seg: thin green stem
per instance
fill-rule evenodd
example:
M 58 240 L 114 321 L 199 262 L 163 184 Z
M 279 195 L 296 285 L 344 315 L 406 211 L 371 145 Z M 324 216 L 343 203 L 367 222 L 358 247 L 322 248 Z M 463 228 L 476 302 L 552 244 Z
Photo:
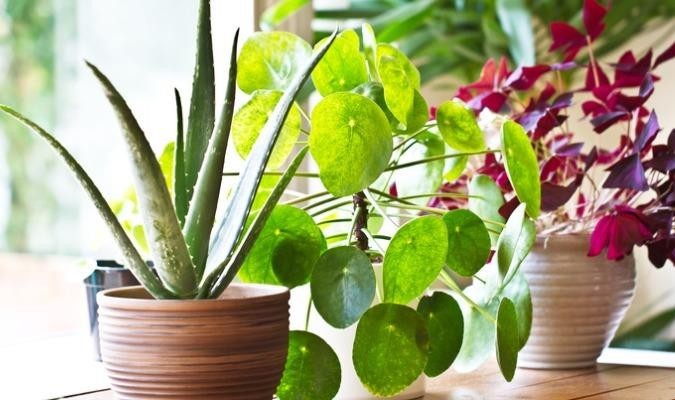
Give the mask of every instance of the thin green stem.
M 315 178 L 319 178 L 319 173 L 305 172 L 301 171 L 294 174 L 295 177 Z M 284 171 L 266 171 L 263 175 L 270 176 L 279 176 L 283 175 Z M 225 171 L 222 175 L 226 177 L 229 176 L 239 176 L 240 172 Z
M 466 296 L 458 285 L 452 278 L 449 274 L 442 270 L 440 274 L 442 280 L 448 287 L 454 291 L 466 302 L 473 308 L 477 310 L 484 317 L 496 325 L 496 321 L 493 316 L 489 314 L 486 310 L 476 303 L 470 298 Z
M 343 202 L 328 206 L 311 214 L 309 214 L 313 217 L 332 211 L 340 207 L 347 205 L 352 204 L 351 200 L 347 201 L 343 201 Z
M 309 299 L 306 313 L 305 326 L 305 331 L 307 331 L 309 327 L 310 316 L 311 314 L 311 310 L 313 302 L 311 295 L 310 295 Z
M 366 197 L 371 204 L 375 209 L 378 212 L 382 215 L 385 216 L 385 219 L 394 226 L 398 227 L 400 225 L 387 215 L 383 208 L 380 205 L 377 200 L 368 189 L 364 189 L 363 191 Z
M 336 219 L 330 219 L 317 222 L 316 221 L 316 225 L 322 225 L 334 223 L 339 223 L 348 222 L 352 221 L 352 219 L 346 218 L 340 218 Z
M 302 108 L 302 107 L 297 106 L 299 107 L 296 107 L 299 111 L 302 117 L 309 123 L 311 123 L 311 119 Z M 309 132 L 306 133 L 309 135 Z
M 384 171 L 389 171 L 401 169 L 410 167 L 431 162 L 452 158 L 466 156 L 480 155 L 494 153 L 500 150 L 484 150 L 484 151 L 461 153 L 447 154 L 436 156 L 429 157 L 418 160 L 412 162 L 401 164 L 396 165 L 388 168 Z
M 329 192 L 325 191 L 321 191 L 323 192 L 319 192 L 297 198 L 284 203 L 284 204 L 288 205 L 292 205 L 305 202 L 319 197 L 322 197 L 329 194 Z
M 324 199 L 311 203 L 308 204 L 302 207 L 303 210 L 307 211 L 322 205 L 328 204 L 328 203 L 342 199 L 343 198 L 338 198 L 331 196 L 330 198 Z

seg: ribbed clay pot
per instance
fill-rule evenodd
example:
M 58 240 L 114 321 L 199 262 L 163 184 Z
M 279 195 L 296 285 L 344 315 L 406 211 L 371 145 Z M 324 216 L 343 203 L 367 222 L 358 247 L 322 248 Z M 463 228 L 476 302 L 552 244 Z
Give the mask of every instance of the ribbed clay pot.
M 527 344 L 519 354 L 519 367 L 545 369 L 564 369 L 593 367 L 602 350 L 607 346 L 614 335 L 632 299 L 635 286 L 635 262 L 631 255 L 619 261 L 606 260 L 605 255 L 588 258 L 589 235 L 555 235 L 545 239 L 539 238 L 521 267 L 530 286 L 533 305 L 533 324 L 531 334 Z
M 266 285 L 242 285 L 232 284 L 220 298 L 213 300 L 155 300 L 140 286 L 106 290 L 98 294 L 100 334 L 102 359 L 114 393 L 119 400 L 158 399 L 189 399 L 268 400 L 272 398 L 283 372 L 288 346 L 289 306 L 289 293 L 286 288 Z

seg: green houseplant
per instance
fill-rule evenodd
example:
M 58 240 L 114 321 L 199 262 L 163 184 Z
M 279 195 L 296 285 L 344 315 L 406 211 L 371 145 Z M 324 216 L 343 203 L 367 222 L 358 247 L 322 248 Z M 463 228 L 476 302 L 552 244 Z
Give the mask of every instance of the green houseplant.
M 241 176 L 231 195 L 215 237 L 220 253 L 209 250 L 209 239 L 214 225 L 226 148 L 230 132 L 235 96 L 237 33 L 233 42 L 228 85 L 219 120 L 216 125 L 213 53 L 211 41 L 210 1 L 201 0 L 197 33 L 197 54 L 187 129 L 183 129 L 180 99 L 176 94 L 178 116 L 174 170 L 173 195 L 169 192 L 159 164 L 141 128 L 123 98 L 104 74 L 92 64 L 86 63 L 101 85 L 119 120 L 132 163 L 137 198 L 142 212 L 145 231 L 155 266 L 154 272 L 147 266 L 95 184 L 76 160 L 50 133 L 12 108 L 2 104 L 0 110 L 26 125 L 51 146 L 75 175 L 106 223 L 124 256 L 127 265 L 144 288 L 116 289 L 99 293 L 102 357 L 115 392 L 123 398 L 146 398 L 150 396 L 203 398 L 218 395 L 227 398 L 270 398 L 275 391 L 286 358 L 288 321 L 287 314 L 288 290 L 259 285 L 230 285 L 246 254 L 258 235 L 262 226 L 307 152 L 306 147 L 299 150 L 250 222 L 246 222 L 265 168 L 294 98 L 318 61 L 329 47 L 332 39 L 289 76 L 289 87 L 259 133 L 260 138 L 252 148 Z M 205 277 L 207 259 L 224 254 Z
M 472 112 L 462 104 L 450 101 L 442 106 L 439 121 L 430 121 L 426 102 L 419 93 L 420 79 L 418 70 L 397 48 L 376 41 L 371 28 L 364 24 L 361 41 L 354 30 L 342 31 L 312 73 L 312 81 L 321 98 L 308 114 L 299 105 L 289 116 L 272 158 L 280 166 L 294 144 L 307 142 L 319 172 L 299 171 L 295 176 L 307 178 L 318 190 L 291 198 L 275 208 L 238 274 L 242 281 L 299 287 L 309 283 L 311 297 L 300 318 L 306 319 L 305 330 L 292 330 L 285 373 L 276 395 L 283 399 L 365 398 L 351 391 L 352 382 L 341 381 L 342 371 L 353 367 L 362 385 L 375 395 L 390 396 L 401 392 L 423 374 L 436 377 L 453 363 L 464 372 L 478 367 L 495 349 L 506 380 L 512 379 L 517 356 L 529 333 L 531 306 L 527 285 L 517 269 L 534 241 L 533 222 L 539 208 L 539 187 L 535 154 L 521 127 L 513 122 L 505 124 L 498 147 L 489 148 Z M 288 83 L 276 78 L 311 56 L 311 46 L 291 33 L 267 32 L 254 34 L 241 49 L 238 85 L 252 97 L 234 116 L 232 136 L 240 156 L 245 157 L 267 115 Z M 439 192 L 413 175 L 432 171 L 437 180 L 459 175 L 474 157 L 489 153 L 506 160 L 510 178 L 523 204 L 506 223 L 490 219 L 505 201 L 488 177 L 478 177 L 474 209 L 449 211 L 423 205 L 432 197 L 457 195 Z M 389 183 L 413 171 L 410 187 L 399 186 L 396 195 L 389 194 Z M 480 275 L 476 284 L 463 291 L 452 277 Z M 331 331 L 323 330 L 310 320 L 314 309 Z M 331 349 L 346 337 L 353 340 L 348 349 Z M 496 252 L 491 267 L 484 270 L 493 248 Z M 441 290 L 428 291 L 437 280 L 445 287 Z M 334 339 L 321 338 L 327 331 Z M 303 117 L 310 130 L 301 126 Z
M 234 41 L 228 86 L 220 120 L 216 125 L 208 0 L 202 0 L 199 12 L 197 61 L 187 129 L 184 133 L 179 95 L 172 198 L 155 157 L 133 115 L 107 78 L 96 67 L 89 65 L 119 116 L 135 168 L 136 193 L 144 219 L 144 229 L 158 276 L 149 270 L 98 190 L 75 159 L 46 131 L 6 105 L 0 109 L 29 126 L 52 145 L 75 173 L 110 227 L 132 270 L 148 293 L 138 288 L 109 291 L 99 296 L 103 355 L 115 392 L 127 398 L 142 398 L 149 394 L 196 398 L 214 392 L 228 398 L 271 398 L 285 360 L 285 373 L 276 393 L 281 398 L 333 398 L 340 385 L 340 366 L 328 344 L 315 334 L 293 330 L 288 337 L 287 290 L 268 286 L 231 284 L 237 274 L 245 282 L 282 284 L 292 288 L 311 281 L 314 302 L 323 319 L 339 329 L 358 323 L 353 356 L 357 374 L 371 392 L 382 395 L 398 393 L 424 372 L 436 376 L 458 358 L 465 370 L 477 367 L 495 348 L 506 379 L 513 378 L 518 351 L 527 339 L 531 309 L 527 287 L 517 268 L 533 243 L 532 221 L 539 202 L 538 180 L 532 178 L 534 153 L 520 125 L 505 123 L 500 148 L 488 148 L 473 114 L 461 104 L 448 102 L 438 123 L 430 122 L 426 104 L 419 92 L 419 72 L 394 46 L 376 43 L 371 29 L 365 25 L 363 47 L 353 30 L 335 34 L 313 48 L 295 36 L 284 32 L 258 33 L 246 41 L 237 60 Z M 522 205 L 505 224 L 488 218 L 504 199 L 492 194 L 490 182 L 478 182 L 483 194 L 476 196 L 476 209 L 449 212 L 419 205 L 415 199 L 437 197 L 438 192 L 391 196 L 386 189 L 391 174 L 417 168 L 440 170 L 446 177 L 461 171 L 472 156 L 490 153 L 503 157 Z M 237 150 L 246 160 L 218 224 L 215 220 L 225 150 L 230 134 Z M 320 178 L 323 190 L 278 204 L 292 177 Z M 309 74 L 322 98 L 308 117 L 293 100 Z M 456 299 L 441 291 L 421 297 L 438 278 L 467 306 L 462 313 Z M 462 292 L 450 274 L 471 276 L 485 274 L 470 288 Z M 252 97 L 234 114 L 235 82 Z M 319 173 L 297 171 L 308 150 L 318 165 Z M 378 219 L 396 228 L 393 235 L 375 232 Z M 383 260 L 382 284 L 377 285 L 372 261 Z M 338 215 L 345 202 L 356 205 L 346 222 Z M 303 117 L 311 124 L 308 147 L 301 135 Z M 494 248 L 494 272 L 481 271 Z M 388 352 L 406 350 L 401 358 L 389 361 Z M 368 337 L 388 337 L 392 342 L 369 342 Z M 339 232 L 326 236 L 319 226 Z M 379 290 L 381 303 L 370 307 Z M 420 298 L 418 309 L 408 305 Z

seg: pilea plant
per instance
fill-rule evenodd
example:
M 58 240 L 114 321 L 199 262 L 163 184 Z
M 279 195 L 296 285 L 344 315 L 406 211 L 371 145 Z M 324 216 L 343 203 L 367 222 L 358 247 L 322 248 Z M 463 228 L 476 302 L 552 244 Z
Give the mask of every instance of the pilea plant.
M 319 171 L 296 172 L 295 176 L 309 179 L 314 192 L 298 194 L 274 208 L 254 246 L 247 255 L 238 276 L 245 282 L 280 284 L 293 288 L 309 283 L 311 294 L 308 315 L 313 306 L 327 323 L 339 330 L 357 324 L 352 356 L 354 368 L 365 387 L 376 395 L 388 396 L 402 391 L 422 374 L 437 376 L 453 364 L 463 372 L 477 367 L 495 350 L 505 379 L 512 380 L 519 350 L 526 342 L 531 322 L 531 303 L 528 287 L 518 268 L 534 241 L 533 218 L 539 214 L 540 193 L 536 157 L 523 128 L 515 122 L 504 123 L 497 146 L 489 147 L 472 111 L 460 103 L 448 102 L 437 121 L 430 121 L 426 102 L 419 92 L 420 80 L 416 67 L 394 46 L 376 42 L 371 27 L 364 25 L 361 37 L 353 30 L 342 31 L 312 73 L 312 82 L 320 98 L 308 113 L 297 103 L 291 109 L 271 157 L 271 165 L 282 166 L 294 146 L 309 143 L 309 151 Z M 289 83 L 286 77 L 325 45 L 321 41 L 314 50 L 304 40 L 288 32 L 254 33 L 243 46 L 239 58 L 238 87 L 252 97 L 234 114 L 232 136 L 238 153 L 245 158 L 258 138 L 257 134 Z M 331 399 L 340 387 L 341 364 L 329 344 L 308 330 L 291 332 L 286 370 L 277 394 L 280 399 Z M 471 196 L 472 209 L 449 211 L 424 205 L 433 197 L 466 195 L 436 192 L 443 179 L 461 175 L 468 160 L 488 153 L 505 161 L 509 179 L 522 203 L 506 222 L 497 212 L 504 200 L 497 186 L 486 176 L 476 178 L 477 194 Z M 457 276 L 480 276 L 478 283 L 463 291 L 455 280 Z M 437 171 L 432 182 L 406 179 L 419 171 Z M 430 290 L 434 281 L 445 285 L 444 290 Z M 272 182 L 280 173 L 268 169 L 267 176 Z M 388 188 L 396 180 L 398 193 L 390 194 Z M 381 263 L 382 279 L 378 280 L 375 266 Z M 493 250 L 492 268 L 482 269 L 490 261 Z
M 480 115 L 480 123 L 494 136 L 504 120 L 516 120 L 523 126 L 536 149 L 542 192 L 541 210 L 545 212 L 537 222 L 541 236 L 591 231 L 588 256 L 598 256 L 606 250 L 607 259 L 618 260 L 631 253 L 635 245 L 646 245 L 651 263 L 660 268 L 668 261 L 675 262 L 675 233 L 672 226 L 675 209 L 675 130 L 661 130 L 656 113 L 648 108 L 647 103 L 655 89 L 656 69 L 675 56 L 675 42 L 656 57 L 650 49 L 639 57 L 632 51 L 625 51 L 615 63 L 603 63 L 594 56 L 594 43 L 603 33 L 608 9 L 595 0 L 584 0 L 582 25 L 578 28 L 562 22 L 553 22 L 550 27 L 552 38 L 551 53 L 560 52 L 559 62 L 509 69 L 503 59 L 497 63 L 489 59 L 479 80 L 459 89 L 457 96 Z M 488 175 L 497 182 L 499 190 L 512 198 L 500 209 L 500 215 L 507 217 L 519 202 L 518 189 L 509 184 L 504 161 L 488 154 L 474 171 Z M 603 145 L 616 143 L 616 147 L 586 146 L 568 124 L 570 109 L 578 105 L 589 122 L 588 129 L 603 136 Z M 471 176 L 467 175 L 445 185 L 446 190 L 473 194 Z M 431 205 L 449 208 L 462 207 L 464 200 L 437 198 Z M 566 83 L 575 72 L 582 72 L 584 79 L 577 88 L 570 88 Z M 437 117 L 442 118 L 442 106 L 438 109 Z

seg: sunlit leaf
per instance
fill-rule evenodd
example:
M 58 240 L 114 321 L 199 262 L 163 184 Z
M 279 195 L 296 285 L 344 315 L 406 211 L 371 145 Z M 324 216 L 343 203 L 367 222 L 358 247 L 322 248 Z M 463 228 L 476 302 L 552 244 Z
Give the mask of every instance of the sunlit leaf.
M 484 224 L 479 217 L 469 210 L 458 209 L 449 211 L 442 217 L 446 225 L 448 238 L 447 265 L 454 271 L 463 276 L 471 276 L 478 272 L 485 264 L 490 254 L 491 243 L 488 232 Z
M 359 51 L 359 37 L 353 30 L 346 30 L 337 37 L 333 45 L 316 67 L 312 74 L 312 80 L 317 90 L 323 97 L 335 92 L 346 91 L 351 90 L 359 85 L 368 81 L 368 75 L 365 56 Z M 319 48 L 326 39 L 325 38 L 314 47 Z
M 521 202 L 527 204 L 527 213 L 530 217 L 535 218 L 540 215 L 541 199 L 541 187 L 539 177 L 539 168 L 536 156 L 531 142 L 524 129 L 517 123 L 512 121 L 508 121 L 502 125 L 502 135 L 503 153 L 505 168 L 510 181 L 518 198 Z
M 453 148 L 459 151 L 466 152 L 474 152 L 484 150 L 486 145 L 483 133 L 479 127 L 473 111 L 464 105 L 453 100 L 444 102 L 437 110 L 436 117 L 438 127 L 446 142 Z

